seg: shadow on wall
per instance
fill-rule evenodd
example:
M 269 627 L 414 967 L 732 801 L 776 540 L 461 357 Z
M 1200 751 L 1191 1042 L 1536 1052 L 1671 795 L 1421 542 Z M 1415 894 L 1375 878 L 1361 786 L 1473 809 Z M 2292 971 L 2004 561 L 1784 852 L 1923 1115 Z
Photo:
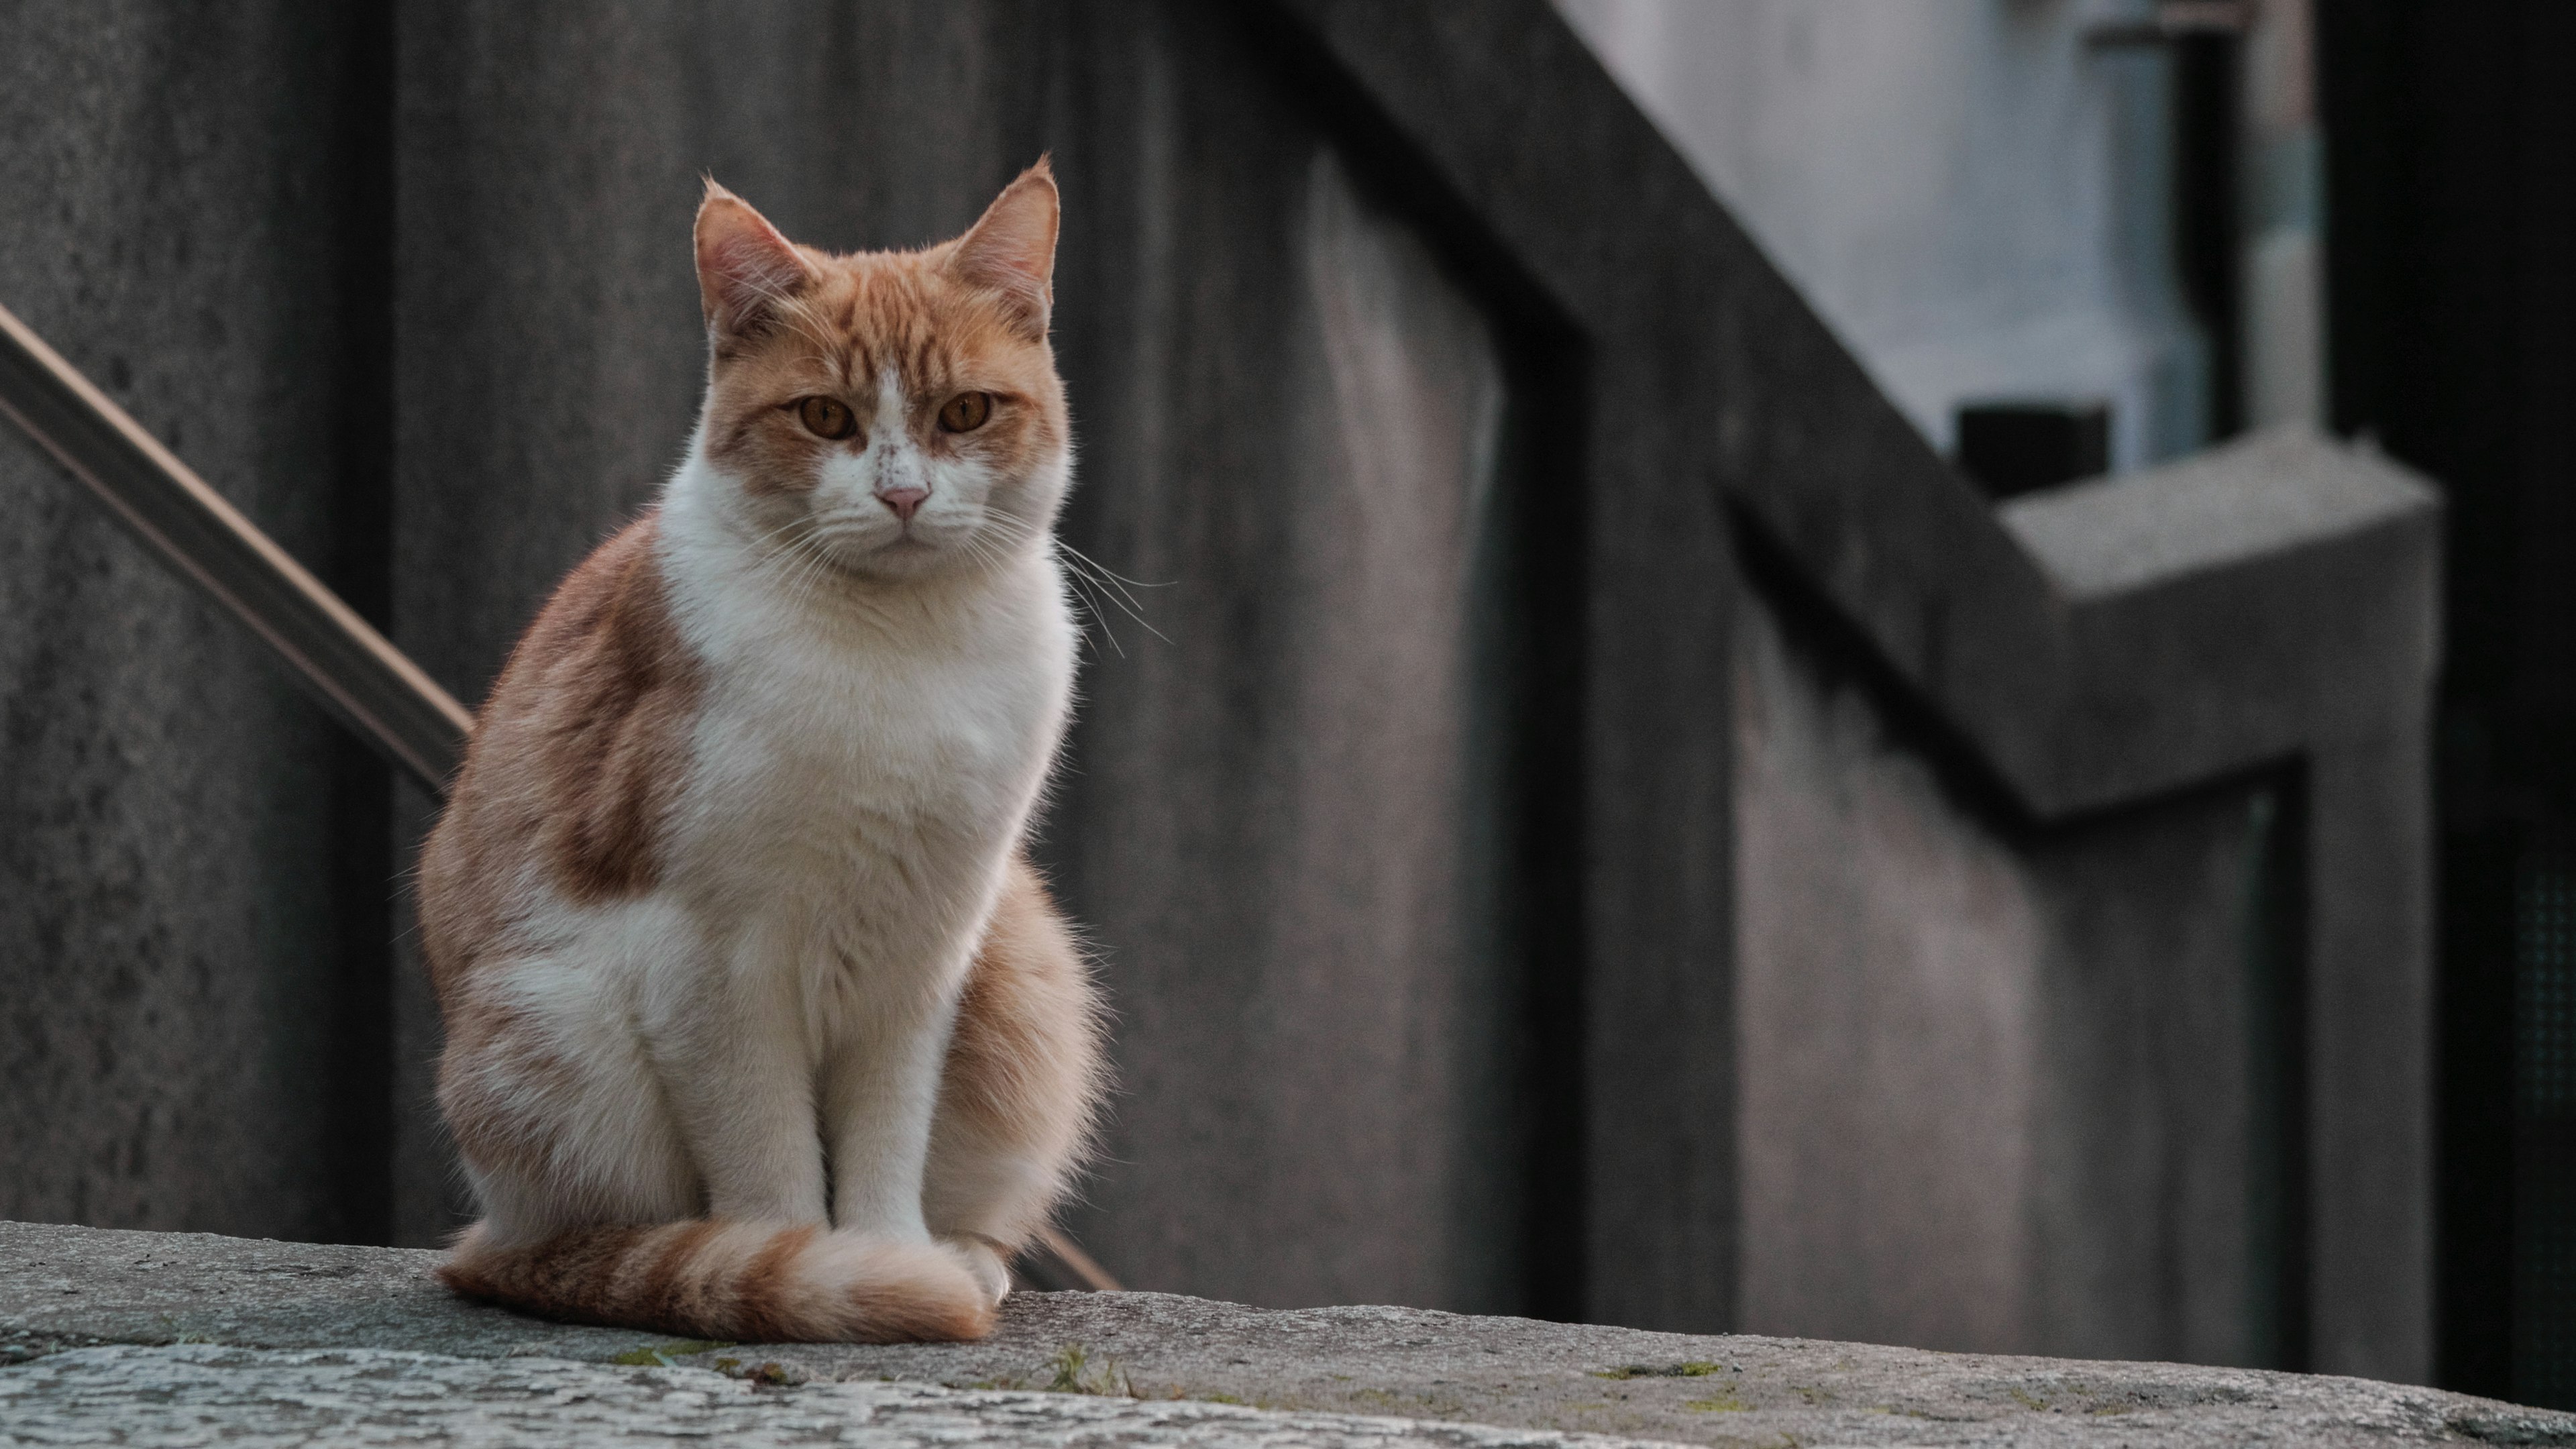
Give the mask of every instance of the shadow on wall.
M 1781 560 L 1758 552 L 1736 626 L 1743 1221 L 1741 1331 L 1979 1351 L 2269 1366 L 2305 1363 L 2304 1188 L 2293 1087 L 2302 1077 L 2296 1005 L 2300 984 L 2298 775 L 2270 771 L 2068 826 L 2038 826 L 1947 732 L 1888 682 Z

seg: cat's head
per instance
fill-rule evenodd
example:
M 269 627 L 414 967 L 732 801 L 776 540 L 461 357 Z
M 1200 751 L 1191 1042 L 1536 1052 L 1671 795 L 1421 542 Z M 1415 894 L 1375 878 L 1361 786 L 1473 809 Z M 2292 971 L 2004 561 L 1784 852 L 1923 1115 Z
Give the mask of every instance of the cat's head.
M 1027 548 L 1049 528 L 1067 483 L 1070 426 L 1048 339 L 1059 197 L 1044 159 L 1011 183 L 964 236 L 920 251 L 832 255 L 791 243 L 749 205 L 710 181 L 695 224 L 696 263 L 712 353 L 698 447 L 728 497 L 722 501 L 766 559 L 827 562 L 864 577 L 899 579 L 991 563 Z

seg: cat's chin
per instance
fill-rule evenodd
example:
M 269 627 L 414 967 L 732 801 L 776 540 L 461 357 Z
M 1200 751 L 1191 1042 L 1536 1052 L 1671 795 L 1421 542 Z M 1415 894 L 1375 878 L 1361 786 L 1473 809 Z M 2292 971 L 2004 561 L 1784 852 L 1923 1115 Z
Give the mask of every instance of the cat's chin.
M 865 545 L 843 544 L 828 547 L 825 555 L 841 573 L 876 582 L 901 582 L 929 578 L 964 566 L 972 551 L 938 539 L 908 533 Z

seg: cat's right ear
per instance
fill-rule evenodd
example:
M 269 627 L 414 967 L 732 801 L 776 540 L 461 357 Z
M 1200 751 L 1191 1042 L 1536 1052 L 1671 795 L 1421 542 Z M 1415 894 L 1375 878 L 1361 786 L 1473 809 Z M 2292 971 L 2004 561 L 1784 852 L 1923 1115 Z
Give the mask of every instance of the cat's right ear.
M 949 266 L 964 279 L 998 298 L 1009 316 L 1031 340 L 1043 340 L 1047 333 L 1052 299 L 1052 271 L 1060 218 L 1060 200 L 1048 158 L 1042 156 L 996 198 L 972 229 L 952 243 Z
M 744 337 L 761 330 L 774 316 L 777 308 L 795 297 L 814 281 L 814 274 L 792 244 L 749 205 L 710 179 L 695 224 L 695 253 L 704 314 L 709 327 L 719 337 Z

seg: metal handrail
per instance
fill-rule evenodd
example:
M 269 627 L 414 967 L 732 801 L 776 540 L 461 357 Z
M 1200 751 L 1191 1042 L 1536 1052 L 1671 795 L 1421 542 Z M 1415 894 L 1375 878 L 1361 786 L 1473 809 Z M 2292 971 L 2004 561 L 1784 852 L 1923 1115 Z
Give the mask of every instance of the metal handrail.
M 442 795 L 474 728 L 473 716 L 430 677 L 5 308 L 0 308 L 0 409 L 169 566 L 267 643 L 311 695 L 390 761 Z
M 9 311 L 0 306 L 0 409 L 163 561 L 269 645 L 308 693 L 385 758 L 443 798 L 472 734 L 475 717 L 419 667 Z M 1066 1236 L 1046 1226 L 1037 1243 L 1062 1271 L 1042 1274 L 1098 1291 L 1117 1291 L 1120 1285 Z

